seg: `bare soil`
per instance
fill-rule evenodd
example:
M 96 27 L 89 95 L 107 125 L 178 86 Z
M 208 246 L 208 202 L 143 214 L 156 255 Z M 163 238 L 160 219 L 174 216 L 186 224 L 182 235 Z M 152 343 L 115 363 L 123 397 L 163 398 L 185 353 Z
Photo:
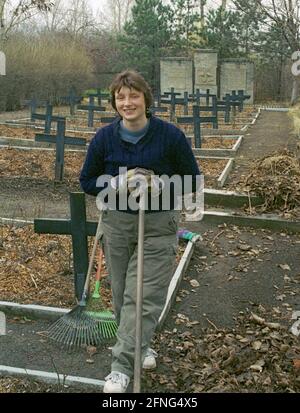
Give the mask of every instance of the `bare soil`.
M 161 332 L 156 335 L 153 346 L 159 353 L 158 366 L 154 372 L 143 372 L 142 392 L 300 392 L 299 370 L 300 348 L 298 339 L 288 331 L 293 324 L 292 311 L 300 310 L 298 297 L 300 292 L 300 236 L 229 226 L 212 227 L 204 224 L 190 224 L 188 229 L 202 233 L 203 241 L 198 244 L 171 311 Z M 110 347 L 113 343 L 102 343 L 91 357 L 88 348 L 69 351 L 48 340 L 45 332 L 49 323 L 20 317 L 8 318 L 8 334 L 0 340 L 0 364 L 101 379 L 110 371 Z
M 292 315 L 294 311 L 300 311 L 299 295 L 300 291 L 300 234 L 275 233 L 265 230 L 257 230 L 224 225 L 214 226 L 200 222 L 183 224 L 186 228 L 202 234 L 203 240 L 197 246 L 173 307 L 161 332 L 156 335 L 153 346 L 159 353 L 157 371 L 143 373 L 142 391 L 147 392 L 264 392 L 300 392 L 300 356 L 299 339 L 289 331 L 294 322 Z M 50 371 L 101 379 L 110 371 L 110 344 L 104 342 L 91 357 L 86 348 L 69 352 L 48 341 L 44 333 L 49 323 L 38 320 L 33 320 L 8 318 L 8 334 L 0 339 L 0 364 Z M 43 209 L 47 216 L 62 217 L 69 214 L 68 191 L 72 188 L 65 184 L 54 186 L 49 180 L 36 178 L 33 185 L 29 178 L 2 177 L 0 185 L 1 191 L 1 216 L 20 216 L 23 207 L 30 218 L 37 213 L 34 207 Z M 263 113 L 257 124 L 250 129 L 250 139 L 245 141 L 242 154 L 247 162 L 240 155 L 240 171 L 246 173 L 251 168 L 252 160 L 287 144 L 286 132 L 291 126 L 283 113 Z M 29 257 L 22 247 L 18 254 L 20 265 L 17 269 L 24 272 L 23 298 L 28 287 L 36 289 L 30 275 L 23 267 L 37 262 L 39 256 L 28 250 Z M 87 197 L 88 216 L 97 216 L 93 197 Z M 238 189 L 233 174 L 230 189 Z M 36 391 L 36 385 L 31 381 L 27 391 Z M 18 383 L 14 391 L 23 391 L 22 383 Z M 11 249 L 5 249 L 12 252 L 15 240 L 12 236 Z M 56 264 L 60 268 L 59 250 Z M 293 137 L 289 144 L 293 147 Z M 266 144 L 266 136 L 270 137 Z M 44 251 L 42 243 L 40 250 Z

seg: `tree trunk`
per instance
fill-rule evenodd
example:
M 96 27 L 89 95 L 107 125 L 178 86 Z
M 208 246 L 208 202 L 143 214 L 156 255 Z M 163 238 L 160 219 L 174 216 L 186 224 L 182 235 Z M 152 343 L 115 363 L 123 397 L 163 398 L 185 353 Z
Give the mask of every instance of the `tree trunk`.
M 291 105 L 294 105 L 296 102 L 299 95 L 299 87 L 298 80 L 296 76 L 294 76 L 293 79 L 293 83 L 291 97 Z

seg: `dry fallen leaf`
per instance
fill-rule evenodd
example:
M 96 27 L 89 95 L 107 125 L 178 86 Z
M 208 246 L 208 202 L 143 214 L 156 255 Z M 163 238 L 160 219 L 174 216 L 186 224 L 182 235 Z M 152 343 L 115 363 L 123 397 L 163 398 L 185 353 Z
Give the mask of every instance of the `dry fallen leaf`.
M 87 352 L 90 357 L 94 355 L 97 351 L 97 347 L 93 346 L 87 346 L 86 348 Z
M 300 359 L 293 359 L 293 365 L 295 369 L 300 369 Z
M 291 269 L 289 265 L 287 264 L 279 264 L 279 267 L 284 270 L 291 271 Z
M 195 288 L 200 286 L 199 282 L 197 280 L 193 279 L 191 280 L 190 281 L 191 286 Z
M 252 343 L 252 348 L 253 346 L 254 350 L 259 350 L 261 348 L 262 344 L 262 342 L 260 341 L 255 341 Z

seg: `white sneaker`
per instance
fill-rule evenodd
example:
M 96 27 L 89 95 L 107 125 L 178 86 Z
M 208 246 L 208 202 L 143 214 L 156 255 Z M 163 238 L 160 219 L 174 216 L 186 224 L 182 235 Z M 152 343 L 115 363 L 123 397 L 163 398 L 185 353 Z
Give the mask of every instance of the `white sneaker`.
M 125 392 L 130 381 L 130 379 L 127 375 L 120 372 L 114 371 L 113 371 L 106 377 L 105 378 L 106 382 L 103 389 L 103 393 L 125 393 Z
M 158 357 L 158 355 L 153 349 L 149 348 L 148 348 L 146 352 L 146 354 L 145 358 L 143 362 L 143 369 L 146 369 L 151 370 L 156 368 L 156 357 Z

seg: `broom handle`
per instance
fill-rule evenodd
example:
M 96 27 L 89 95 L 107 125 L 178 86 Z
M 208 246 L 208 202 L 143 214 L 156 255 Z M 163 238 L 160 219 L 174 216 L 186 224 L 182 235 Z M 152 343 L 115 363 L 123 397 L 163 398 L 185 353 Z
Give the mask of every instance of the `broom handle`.
M 140 197 L 139 212 L 138 235 L 137 275 L 136 315 L 136 333 L 135 348 L 134 371 L 134 376 L 133 393 L 140 393 L 141 385 L 141 358 L 142 336 L 142 321 L 143 299 L 143 288 L 144 266 L 144 228 L 145 206 L 145 194 L 146 193 L 142 192 Z
M 102 216 L 102 211 L 100 211 L 100 213 L 97 228 L 93 246 L 91 255 L 90 257 L 88 269 L 85 282 L 83 291 L 81 299 L 79 303 L 79 305 L 85 306 L 86 304 L 86 300 L 88 295 L 89 285 L 90 278 L 93 266 L 95 256 L 98 242 L 101 228 Z

